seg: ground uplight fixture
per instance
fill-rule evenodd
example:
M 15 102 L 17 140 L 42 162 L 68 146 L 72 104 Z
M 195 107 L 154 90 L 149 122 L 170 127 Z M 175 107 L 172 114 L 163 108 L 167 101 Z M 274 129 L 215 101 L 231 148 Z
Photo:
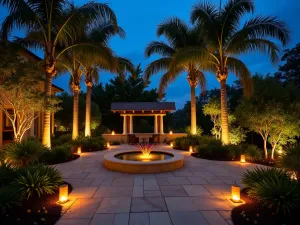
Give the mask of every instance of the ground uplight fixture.
M 169 134 L 172 135 L 173 133 L 172 129 L 170 132 L 169 130 Z
M 112 131 L 111 134 L 114 135 L 115 135 L 115 131 Z
M 189 152 L 191 153 L 195 152 L 193 150 L 193 146 L 189 146 Z
M 77 154 L 81 154 L 81 146 L 78 146 L 77 150 Z
M 245 163 L 246 162 L 245 155 L 241 155 L 240 161 L 241 163 Z
M 58 203 L 61 204 L 66 203 L 68 200 L 68 186 L 67 184 L 63 184 L 59 186 L 59 199 Z

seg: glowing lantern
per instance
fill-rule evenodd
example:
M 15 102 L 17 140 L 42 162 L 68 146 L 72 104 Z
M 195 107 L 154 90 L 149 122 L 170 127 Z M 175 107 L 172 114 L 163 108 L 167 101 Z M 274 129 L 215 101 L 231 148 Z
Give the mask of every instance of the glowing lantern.
M 241 155 L 240 163 L 241 161 L 241 163 L 245 163 L 246 162 L 245 157 L 245 155 Z
M 169 131 L 169 134 L 172 135 L 174 133 L 171 131 Z
M 112 131 L 111 134 L 114 135 L 115 135 L 115 131 Z
M 240 186 L 234 185 L 232 185 L 231 188 L 231 200 L 236 203 L 237 203 L 241 202 L 240 197 Z
M 109 149 L 110 145 L 110 142 L 107 142 L 107 146 Z
M 173 142 L 170 142 L 170 146 L 173 147 Z
M 80 145 L 77 149 L 77 154 L 81 154 L 81 147 Z
M 280 155 L 284 152 L 281 150 L 282 149 L 278 150 L 278 154 L 280 154 Z
M 59 201 L 58 203 L 62 204 L 67 202 L 68 200 L 68 185 L 66 184 L 62 184 L 64 185 L 60 185 L 59 188 Z
M 193 146 L 189 146 L 189 152 L 192 153 L 193 153 Z

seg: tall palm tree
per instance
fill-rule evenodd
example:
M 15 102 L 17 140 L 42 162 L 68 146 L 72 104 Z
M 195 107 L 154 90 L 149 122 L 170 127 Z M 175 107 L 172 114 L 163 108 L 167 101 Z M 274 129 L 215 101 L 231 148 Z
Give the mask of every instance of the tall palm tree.
M 290 33 L 285 23 L 274 16 L 254 16 L 247 21 L 241 27 L 241 22 L 244 15 L 248 13 L 254 12 L 254 2 L 251 0 L 228 0 L 223 6 L 218 7 L 208 2 L 201 2 L 193 6 L 191 17 L 192 23 L 197 24 L 206 35 L 207 44 L 205 48 L 203 46 L 193 47 L 189 49 L 184 49 L 173 62 L 180 63 L 189 61 L 192 59 L 196 61 L 207 62 L 202 65 L 203 69 L 211 71 L 215 73 L 217 79 L 220 83 L 221 97 L 221 113 L 222 135 L 222 141 L 225 145 L 230 143 L 229 136 L 227 103 L 226 83 L 229 71 L 234 73 L 241 81 L 244 87 L 245 94 L 250 94 L 252 89 L 251 76 L 247 66 L 236 57 L 245 53 L 256 52 L 267 53 L 273 63 L 279 59 L 280 46 L 273 41 L 277 39 L 284 47 L 290 39 Z
M 157 41 L 150 42 L 145 51 L 146 56 L 149 57 L 155 53 L 160 55 L 161 57 L 148 65 L 145 71 L 145 80 L 149 80 L 149 77 L 161 71 L 165 71 L 161 78 L 158 91 L 160 95 L 164 93 L 168 85 L 184 72 L 187 72 L 187 80 L 191 89 L 191 134 L 196 134 L 196 105 L 195 88 L 199 83 L 203 92 L 206 86 L 206 80 L 204 75 L 200 69 L 201 63 L 193 61 L 194 60 L 174 64 L 174 69 L 168 69 L 173 62 L 173 58 L 183 49 L 194 46 L 204 45 L 204 41 L 201 35 L 201 33 L 197 26 L 191 28 L 181 20 L 177 18 L 171 18 L 160 24 L 157 30 L 157 35 L 166 37 L 167 42 Z
M 1 37 L 6 38 L 15 27 L 20 28 L 24 28 L 27 32 L 25 38 L 22 38 L 22 43 L 30 47 L 37 47 L 43 49 L 44 53 L 44 64 L 43 66 L 45 78 L 45 93 L 48 98 L 51 96 L 52 80 L 57 72 L 56 63 L 59 56 L 65 51 L 75 46 L 82 45 L 83 43 L 74 44 L 81 31 L 78 29 L 78 25 L 83 22 L 90 19 L 99 19 L 111 21 L 115 24 L 117 24 L 116 17 L 113 11 L 105 4 L 93 2 L 87 3 L 70 13 L 68 17 L 64 16 L 66 11 L 74 8 L 68 0 L 53 0 L 49 1 L 41 0 L 36 0 L 32 1 L 26 0 L 0 0 L 0 4 L 7 7 L 9 10 L 9 14 L 2 23 L 1 32 Z M 44 145 L 51 147 L 50 130 L 50 111 L 46 111 L 44 114 L 43 134 L 42 141 Z M 57 45 L 64 46 L 63 48 L 58 49 Z

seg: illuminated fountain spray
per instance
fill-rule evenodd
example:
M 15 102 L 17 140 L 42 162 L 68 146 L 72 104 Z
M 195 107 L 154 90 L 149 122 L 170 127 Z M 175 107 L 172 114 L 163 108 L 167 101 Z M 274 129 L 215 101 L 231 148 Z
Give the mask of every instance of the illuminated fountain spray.
M 138 147 L 142 153 L 140 157 L 143 159 L 148 160 L 150 160 L 151 159 L 151 155 L 150 154 L 152 150 L 155 145 L 156 144 L 150 144 L 138 143 Z

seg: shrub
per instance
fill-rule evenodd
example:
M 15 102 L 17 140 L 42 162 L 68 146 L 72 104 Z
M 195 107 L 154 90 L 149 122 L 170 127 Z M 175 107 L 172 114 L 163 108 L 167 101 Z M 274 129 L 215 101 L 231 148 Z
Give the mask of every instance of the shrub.
M 201 136 L 203 132 L 202 128 L 199 126 L 197 126 L 196 129 L 196 135 Z M 185 126 L 184 132 L 189 135 L 191 135 L 191 126 L 187 126 L 186 128 Z
M 262 168 L 257 167 L 252 171 L 248 171 L 244 173 L 241 179 L 242 183 L 244 184 L 246 188 L 251 189 L 255 183 L 259 182 L 263 179 L 270 179 L 268 180 L 276 179 L 281 177 L 288 178 L 289 180 L 289 175 L 283 170 L 275 168 Z
M 34 196 L 40 197 L 41 195 L 48 194 L 52 194 L 59 186 L 63 182 L 63 178 L 58 170 L 52 167 L 41 164 L 36 164 L 38 165 L 33 165 L 23 169 L 20 173 L 18 178 L 16 179 L 15 184 L 18 186 L 22 196 L 23 197 L 28 199 Z
M 77 139 L 72 141 L 72 144 L 76 147 L 80 146 L 82 147 L 82 151 L 85 152 L 91 151 L 104 150 L 106 147 L 106 142 L 104 138 L 100 137 L 87 137 L 79 136 Z
M 21 205 L 21 198 L 20 193 L 17 187 L 12 185 L 7 185 L 9 186 L 0 187 L 0 210 L 1 214 L 5 214 L 7 209 L 12 207 L 15 205 Z
M 244 150 L 242 146 L 234 145 L 229 145 L 227 146 L 223 146 L 228 149 L 228 158 L 237 160 L 240 159 L 240 155 L 245 152 L 244 151 Z
M 298 145 L 294 145 L 296 146 L 291 146 L 285 149 L 285 154 L 280 158 L 279 163 L 282 167 L 294 173 L 299 183 L 300 183 L 300 146 Z
M 189 146 L 196 146 L 202 141 L 200 141 L 202 137 L 198 135 L 188 135 L 185 137 L 181 137 L 177 138 L 174 140 L 174 144 L 175 148 L 177 148 L 183 150 L 188 150 L 189 148 Z
M 71 146 L 69 145 L 71 144 L 65 144 L 63 145 L 54 147 L 52 150 L 46 151 L 40 161 L 42 161 L 50 163 L 59 163 L 64 162 L 72 155 L 72 151 L 73 151 Z
M 59 146 L 69 143 L 73 142 L 72 141 L 72 135 L 70 134 L 65 134 L 63 135 L 62 135 L 57 138 L 52 139 L 51 142 L 51 143 L 53 147 Z
M 1 163 L 0 166 L 0 186 L 3 186 L 8 184 L 12 182 L 17 176 L 18 170 L 10 165 L 10 164 L 5 163 Z
M 238 126 L 239 127 L 231 127 L 230 129 L 230 133 L 229 135 L 230 139 L 230 143 L 233 145 L 237 145 L 243 142 L 244 140 L 245 142 L 246 137 L 246 133 L 242 127 Z
M 262 205 L 275 210 L 279 213 L 289 214 L 293 211 L 300 210 L 300 185 L 295 181 L 286 176 L 275 176 L 271 177 L 267 173 L 266 176 L 261 177 L 260 180 L 252 185 L 248 192 L 249 196 L 252 197 L 261 203 Z
M 253 145 L 244 145 L 245 147 L 245 157 L 247 161 L 253 162 L 257 162 L 262 161 L 264 157 L 263 156 L 263 151 L 258 148 L 257 146 Z
M 9 144 L 4 147 L 5 155 L 6 158 L 8 162 L 15 166 L 21 167 L 25 167 L 31 163 L 38 161 L 42 154 L 45 152 L 46 148 L 42 143 L 34 139 L 28 139 L 30 140 L 25 140 L 21 142 L 16 142 Z

